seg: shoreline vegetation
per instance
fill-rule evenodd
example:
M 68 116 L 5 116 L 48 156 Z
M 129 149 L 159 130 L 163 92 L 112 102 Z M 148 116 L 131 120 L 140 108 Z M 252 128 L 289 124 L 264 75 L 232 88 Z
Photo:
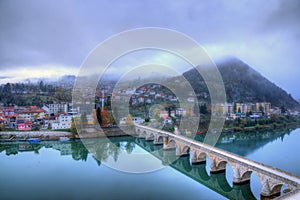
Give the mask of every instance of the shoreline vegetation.
M 272 115 L 271 117 L 252 120 L 250 119 L 244 119 L 238 118 L 234 120 L 226 120 L 224 124 L 223 130 L 222 132 L 230 131 L 235 132 L 251 132 L 256 131 L 273 130 L 285 128 L 292 126 L 300 127 L 300 117 L 298 116 L 286 115 L 277 115 L 279 116 Z

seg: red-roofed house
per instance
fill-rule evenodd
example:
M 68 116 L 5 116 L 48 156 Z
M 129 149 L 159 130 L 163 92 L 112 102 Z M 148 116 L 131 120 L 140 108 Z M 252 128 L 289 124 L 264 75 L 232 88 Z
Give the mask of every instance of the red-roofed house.
M 18 130 L 30 131 L 32 128 L 32 122 L 28 121 L 23 122 L 25 123 L 21 123 L 17 124 Z
M 35 118 L 38 119 L 43 119 L 45 115 L 45 110 L 41 109 L 28 109 L 26 110 L 21 110 L 17 112 L 17 120 L 32 121 L 36 120 L 35 119 Z

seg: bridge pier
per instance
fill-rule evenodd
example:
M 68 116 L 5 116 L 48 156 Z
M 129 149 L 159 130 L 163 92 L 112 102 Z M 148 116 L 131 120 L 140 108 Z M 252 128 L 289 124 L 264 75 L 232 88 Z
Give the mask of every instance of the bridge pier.
M 185 150 L 186 149 L 181 150 L 179 146 L 176 150 L 176 156 L 179 157 L 185 156 L 189 156 L 189 149 Z
M 277 181 L 274 179 L 258 174 L 258 175 L 261 180 L 262 184 L 262 188 L 260 194 L 261 200 L 266 200 L 273 199 L 280 196 L 281 194 L 281 186 L 284 184 Z
M 186 145 L 183 143 L 177 142 L 176 145 L 177 145 L 176 152 L 176 156 L 178 157 L 185 156 L 189 156 L 190 152 L 190 148 Z
M 233 184 L 238 185 L 240 185 L 245 184 L 250 182 L 250 178 L 251 178 L 252 171 L 251 171 L 247 168 L 240 165 L 234 163 L 230 163 L 230 164 L 233 169 L 234 174 L 233 177 Z

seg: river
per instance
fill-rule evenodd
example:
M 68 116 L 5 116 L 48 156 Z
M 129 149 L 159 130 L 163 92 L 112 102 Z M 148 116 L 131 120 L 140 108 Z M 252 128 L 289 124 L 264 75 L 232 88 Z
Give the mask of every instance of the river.
M 163 151 L 161 147 L 141 139 L 130 137 L 113 137 L 109 141 L 101 139 L 87 141 L 83 142 L 92 146 L 97 145 L 92 154 L 88 151 L 80 140 L 64 142 L 54 141 L 43 141 L 38 144 L 31 144 L 27 142 L 0 142 L 0 178 L 0 199 L 253 199 L 258 198 L 261 185 L 257 177 L 253 173 L 250 184 L 240 186 L 232 185 L 232 179 L 233 173 L 231 167 L 227 166 L 226 173 L 214 174 L 209 174 L 209 159 L 206 164 L 191 166 L 189 157 L 181 157 L 169 165 L 164 165 L 161 169 L 146 173 L 129 173 L 111 168 L 109 163 L 122 164 L 122 154 L 129 156 L 141 154 L 146 156 L 149 161 L 164 163 L 158 157 L 154 157 L 148 151 Z M 300 150 L 300 129 L 295 130 L 240 134 L 224 134 L 216 146 L 220 148 L 251 159 L 286 171 L 300 176 L 300 160 L 297 155 Z M 130 166 L 142 166 L 143 162 L 131 161 Z M 204 136 L 200 135 L 194 139 L 202 140 Z M 175 154 L 175 151 L 170 151 L 169 154 Z

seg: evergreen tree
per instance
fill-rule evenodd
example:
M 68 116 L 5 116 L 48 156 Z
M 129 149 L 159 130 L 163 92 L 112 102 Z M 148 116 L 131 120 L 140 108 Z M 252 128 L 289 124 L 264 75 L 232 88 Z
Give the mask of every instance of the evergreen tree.
M 101 111 L 100 107 L 97 107 L 96 112 L 96 116 L 99 124 L 101 127 L 102 121 Z

